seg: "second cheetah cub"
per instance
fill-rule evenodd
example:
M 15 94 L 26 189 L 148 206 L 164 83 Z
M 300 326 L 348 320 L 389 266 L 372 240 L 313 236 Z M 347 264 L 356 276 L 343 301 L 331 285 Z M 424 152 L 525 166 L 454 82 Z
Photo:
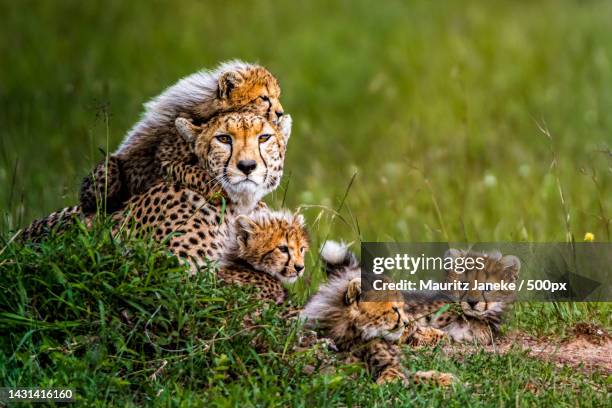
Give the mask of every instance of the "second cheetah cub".
M 304 257 L 309 248 L 309 239 L 303 216 L 299 214 L 292 214 L 287 211 L 258 210 L 248 215 L 240 215 L 235 221 L 233 234 L 230 238 L 227 250 L 221 263 L 221 268 L 218 274 L 219 278 L 225 282 L 242 286 L 249 285 L 255 286 L 258 290 L 257 298 L 275 302 L 279 304 L 285 302 L 288 293 L 282 284 L 295 282 L 304 272 Z

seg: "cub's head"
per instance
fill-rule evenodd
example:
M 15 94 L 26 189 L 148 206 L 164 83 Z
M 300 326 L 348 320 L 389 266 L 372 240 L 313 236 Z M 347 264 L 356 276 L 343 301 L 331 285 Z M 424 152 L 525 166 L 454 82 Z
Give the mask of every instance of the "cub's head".
M 247 215 L 242 215 L 236 218 L 234 228 L 234 236 L 229 250 L 230 256 L 245 262 L 255 269 L 269 274 L 285 283 L 292 283 L 304 273 L 304 257 L 309 248 L 309 239 L 303 216 L 298 214 L 292 214 L 286 211 L 278 211 L 260 210 Z
M 461 263 L 465 263 L 465 259 L 471 258 L 475 261 L 470 263 L 470 267 L 458 267 L 456 262 L 454 269 L 447 270 L 447 282 L 457 281 L 467 283 L 469 290 L 458 290 L 452 291 L 453 297 L 460 302 L 461 307 L 465 314 L 475 317 L 485 317 L 489 314 L 503 311 L 505 305 L 512 302 L 515 298 L 515 292 L 501 288 L 497 289 L 491 286 L 481 287 L 481 285 L 501 283 L 502 279 L 506 283 L 516 283 L 521 265 L 520 261 L 516 256 L 510 255 L 503 256 L 500 252 L 483 253 L 454 249 L 450 249 L 445 253 L 445 258 L 462 259 Z M 477 280 L 479 287 L 474 287 Z
M 250 108 L 241 111 L 220 113 L 201 126 L 197 126 L 184 118 L 177 118 L 175 122 L 178 133 L 191 144 L 195 154 L 213 182 L 221 185 L 232 202 L 251 208 L 266 194 L 274 190 L 279 184 L 282 177 L 286 147 L 290 134 L 291 120 L 290 115 L 284 115 L 276 125 L 272 123 L 264 117 L 254 113 Z
M 398 341 L 410 323 L 408 316 L 404 313 L 404 304 L 402 294 L 396 291 L 374 291 L 362 292 L 361 280 L 359 266 L 351 261 L 356 258 L 347 249 L 345 245 L 334 244 L 333 250 L 322 248 L 323 261 L 327 266 L 335 269 L 337 273 L 331 276 L 329 281 L 321 286 L 318 291 L 308 301 L 301 315 L 307 326 L 324 332 L 325 335 L 331 337 L 337 345 L 348 344 L 361 340 L 369 340 L 375 338 L 383 338 L 390 341 Z
M 267 70 L 261 66 L 243 63 L 229 62 L 220 67 L 220 73 L 218 79 L 218 95 L 221 110 L 236 110 L 246 106 L 250 106 L 254 108 L 258 114 L 265 117 L 272 122 L 277 122 L 283 115 L 283 109 L 280 103 L 280 95 L 281 91 L 277 79 Z

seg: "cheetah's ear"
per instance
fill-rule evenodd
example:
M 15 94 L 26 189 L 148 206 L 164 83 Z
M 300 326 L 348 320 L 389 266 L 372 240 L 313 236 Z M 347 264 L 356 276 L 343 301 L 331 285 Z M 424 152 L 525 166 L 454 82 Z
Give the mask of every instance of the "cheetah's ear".
M 361 278 L 354 278 L 349 282 L 345 296 L 345 304 L 350 305 L 356 302 L 359 302 L 361 295 Z
M 228 71 L 223 73 L 219 78 L 218 82 L 218 86 L 219 90 L 218 95 L 220 99 L 228 99 L 233 89 L 240 86 L 244 83 L 244 79 L 237 73 L 232 71 Z
M 500 251 L 498 250 L 494 250 L 485 255 L 489 258 L 489 259 L 495 262 L 497 262 L 502 260 L 502 255 Z
M 238 241 L 244 244 L 247 240 L 250 235 L 254 233 L 255 229 L 255 225 L 254 221 L 245 215 L 239 215 L 235 220 L 236 237 Z
M 521 263 L 518 257 L 511 255 L 507 255 L 502 257 L 500 261 L 503 266 L 504 270 L 504 279 L 510 282 L 515 282 L 518 276 L 521 267 Z
M 457 258 L 462 257 L 462 253 L 461 250 L 453 248 L 449 248 L 445 253 L 443 257 L 446 258 L 453 258 L 453 259 Z
M 178 117 L 175 121 L 175 126 L 179 134 L 189 143 L 195 141 L 200 132 L 201 132 L 202 128 L 197 126 L 192 123 L 187 119 L 182 117 Z
M 283 137 L 285 144 L 287 144 L 289 139 L 291 135 L 292 127 L 292 119 L 291 115 L 287 114 L 284 114 L 280 119 L 278 125 L 280 131 Z
M 299 210 L 298 210 L 293 214 L 295 222 L 301 227 L 304 227 L 305 225 L 305 220 L 303 215 L 299 213 Z
M 445 268 L 447 273 L 455 273 L 453 266 L 454 264 L 454 260 L 463 256 L 462 251 L 458 249 L 453 248 L 449 248 L 443 255 L 444 265 Z M 449 258 L 453 260 L 453 263 L 447 263 L 446 259 L 450 259 Z M 448 264 L 451 267 L 447 267 Z

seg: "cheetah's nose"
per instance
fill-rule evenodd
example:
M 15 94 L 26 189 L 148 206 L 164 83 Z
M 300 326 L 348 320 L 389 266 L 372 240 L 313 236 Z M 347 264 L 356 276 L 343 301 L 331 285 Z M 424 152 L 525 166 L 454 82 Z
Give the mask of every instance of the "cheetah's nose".
M 469 300 L 467 302 L 472 309 L 474 309 L 478 302 L 479 301 Z
M 245 175 L 249 175 L 257 166 L 257 164 L 255 160 L 240 160 L 237 164 L 238 169 L 244 173 Z
M 299 273 L 300 272 L 304 269 L 304 265 L 294 265 L 295 270 Z
M 276 111 L 275 113 L 277 117 L 277 119 L 280 119 L 284 114 L 284 112 L 282 111 Z

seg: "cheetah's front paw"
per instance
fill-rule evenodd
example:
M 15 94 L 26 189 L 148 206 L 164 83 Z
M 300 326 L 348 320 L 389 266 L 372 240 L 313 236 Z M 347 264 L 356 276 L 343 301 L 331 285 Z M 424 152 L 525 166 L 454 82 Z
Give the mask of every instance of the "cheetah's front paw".
M 399 369 L 395 367 L 389 367 L 381 372 L 375 382 L 380 385 L 393 382 L 400 381 L 406 383 L 407 379 L 404 373 Z
M 458 379 L 454 375 L 449 373 L 445 373 L 433 370 L 428 371 L 418 371 L 412 375 L 412 379 L 414 384 L 434 384 L 442 387 L 446 387 L 458 383 Z
M 430 327 L 419 327 L 411 337 L 406 340 L 406 343 L 413 346 L 434 346 L 444 339 L 448 337 L 444 331 L 434 328 Z

